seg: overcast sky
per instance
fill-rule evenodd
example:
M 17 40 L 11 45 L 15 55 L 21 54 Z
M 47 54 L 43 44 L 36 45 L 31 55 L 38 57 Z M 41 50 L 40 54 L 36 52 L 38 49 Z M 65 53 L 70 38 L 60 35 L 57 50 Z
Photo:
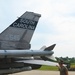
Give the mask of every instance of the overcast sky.
M 43 46 L 45 46 L 43 45 L 49 46 L 53 44 L 56 44 L 56 47 L 54 49 L 54 56 L 64 57 L 68 56 L 69 57 L 75 57 L 75 0 L 0 0 L 0 32 L 1 32 L 7 27 L 14 21 L 18 18 L 17 17 L 21 16 L 24 12 L 29 11 L 41 14 L 41 17 L 38 24 L 32 39 L 31 42 L 32 46 L 31 49 L 39 49 Z

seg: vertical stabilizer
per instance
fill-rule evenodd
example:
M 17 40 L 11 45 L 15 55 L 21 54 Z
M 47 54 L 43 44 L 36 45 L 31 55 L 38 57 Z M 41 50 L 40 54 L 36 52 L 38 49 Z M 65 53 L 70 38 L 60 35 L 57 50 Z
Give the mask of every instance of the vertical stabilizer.
M 30 42 L 35 29 L 37 25 L 38 21 L 41 16 L 40 14 L 37 14 L 33 12 L 26 12 L 14 22 L 6 29 L 0 34 L 0 46 L 1 48 L 0 49 L 29 49 L 30 47 Z

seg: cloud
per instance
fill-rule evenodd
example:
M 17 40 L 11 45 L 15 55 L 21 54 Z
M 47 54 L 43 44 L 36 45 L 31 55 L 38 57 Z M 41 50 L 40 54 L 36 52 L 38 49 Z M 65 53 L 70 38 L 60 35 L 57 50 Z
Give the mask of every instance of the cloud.
M 31 41 L 32 47 L 32 49 L 37 49 L 41 47 L 42 45 L 46 45 L 48 46 L 54 43 L 56 43 L 57 44 L 55 48 L 55 55 L 58 56 L 66 56 L 67 53 L 67 56 L 72 56 L 72 55 L 74 56 L 75 43 L 74 38 L 75 40 L 75 9 L 74 11 L 75 7 L 75 0 L 10 0 L 4 1 L 6 0 L 0 0 L 0 22 L 1 20 L 0 24 L 2 27 L 0 28 L 0 32 L 5 28 L 11 24 L 14 20 L 26 11 L 30 11 L 41 14 L 42 16 L 39 21 L 38 25 Z M 72 54 L 69 53 L 73 52 L 72 53 Z

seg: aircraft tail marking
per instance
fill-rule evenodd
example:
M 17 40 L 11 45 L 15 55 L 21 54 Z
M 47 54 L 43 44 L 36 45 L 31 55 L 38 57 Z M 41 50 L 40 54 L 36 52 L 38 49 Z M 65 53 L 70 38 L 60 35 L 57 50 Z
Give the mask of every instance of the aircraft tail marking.
M 14 22 L 6 29 L 0 34 L 0 38 L 1 46 L 2 48 L 3 45 L 9 47 L 7 48 L 5 47 L 4 49 L 12 49 L 10 48 L 15 49 L 17 49 L 15 48 L 20 49 L 29 49 L 30 47 L 30 45 L 29 45 L 33 34 L 36 27 L 39 19 L 41 16 L 40 14 L 37 14 L 33 12 L 26 12 Z

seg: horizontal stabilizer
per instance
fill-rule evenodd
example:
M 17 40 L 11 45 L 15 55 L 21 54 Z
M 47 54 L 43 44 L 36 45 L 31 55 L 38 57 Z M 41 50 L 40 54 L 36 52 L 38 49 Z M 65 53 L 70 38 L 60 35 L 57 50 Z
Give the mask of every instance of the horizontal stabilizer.
M 45 50 L 46 46 L 44 46 L 39 49 L 41 50 Z
M 54 44 L 50 46 L 46 48 L 44 49 L 46 50 L 53 50 L 56 44 Z
M 55 66 L 59 64 L 57 63 L 48 61 L 40 60 L 23 60 L 21 61 L 15 61 L 17 62 L 21 62 L 25 63 L 30 64 L 42 65 L 53 66 Z

